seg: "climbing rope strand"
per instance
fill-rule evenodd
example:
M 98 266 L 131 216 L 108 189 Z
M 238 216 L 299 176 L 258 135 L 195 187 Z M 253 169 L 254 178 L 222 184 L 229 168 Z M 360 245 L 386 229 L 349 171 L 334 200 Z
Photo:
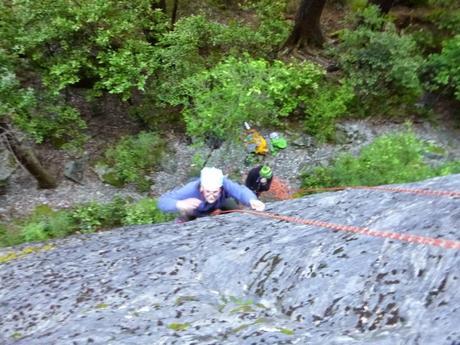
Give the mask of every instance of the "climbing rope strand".
M 321 221 L 281 215 L 265 212 L 260 212 L 249 210 L 240 209 L 236 210 L 224 211 L 220 213 L 238 212 L 276 219 L 293 223 L 316 226 L 339 231 L 350 232 L 371 236 L 396 240 L 412 243 L 421 244 L 439 247 L 447 249 L 460 249 L 460 241 L 409 234 L 400 234 L 402 233 L 375 230 L 364 227 L 337 224 Z M 349 186 L 347 187 L 332 187 L 305 189 L 299 191 L 304 192 L 333 191 L 351 189 L 363 189 L 401 193 L 409 193 L 421 195 L 426 195 L 446 197 L 460 197 L 460 192 L 456 191 L 448 191 L 424 189 L 412 189 L 396 187 L 376 186 Z M 292 195 L 284 195 L 284 199 L 292 198 Z M 279 184 L 279 187 L 284 187 L 284 184 Z
M 236 212 L 250 214 L 257 216 L 266 217 L 273 219 L 276 219 L 288 222 L 321 227 L 339 231 L 350 232 L 376 237 L 391 239 L 406 242 L 434 246 L 449 249 L 455 249 L 460 250 L 460 241 L 429 237 L 411 234 L 402 234 L 395 232 L 391 232 L 369 229 L 371 228 L 336 224 L 323 221 L 281 215 L 267 212 L 263 212 L 241 209 L 224 211 L 220 213 L 234 213 Z
M 300 192 L 310 192 L 329 191 L 333 191 L 351 189 L 364 189 L 394 192 L 409 193 L 423 195 L 441 196 L 452 197 L 460 197 L 460 192 L 456 191 L 444 191 L 440 190 L 420 189 L 412 189 L 395 187 L 375 186 L 347 186 L 343 187 L 329 187 L 319 188 L 301 189 Z

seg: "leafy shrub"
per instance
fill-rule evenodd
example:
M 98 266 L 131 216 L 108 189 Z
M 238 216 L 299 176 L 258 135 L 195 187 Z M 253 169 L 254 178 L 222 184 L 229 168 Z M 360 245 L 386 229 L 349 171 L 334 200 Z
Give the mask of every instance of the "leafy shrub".
M 453 38 L 444 42 L 442 52 L 439 54 L 432 54 L 427 64 L 427 69 L 433 71 L 434 77 L 431 83 L 431 87 L 435 89 L 439 89 L 439 87 L 446 87 L 453 91 L 454 95 L 457 100 L 460 100 L 460 34 Z
M 170 216 L 158 210 L 156 200 L 148 198 L 144 198 L 135 203 L 131 204 L 126 207 L 125 214 L 122 220 L 122 224 L 126 225 L 141 224 L 158 223 L 167 221 L 171 219 Z
M 287 26 L 281 18 L 282 12 L 279 12 L 269 20 L 267 11 L 273 11 L 275 5 L 279 6 L 280 1 L 276 1 L 266 8 L 260 4 L 253 6 L 263 19 L 258 27 L 252 27 L 240 21 L 230 20 L 224 24 L 210 20 L 202 15 L 194 15 L 182 18 L 175 24 L 174 30 L 166 33 L 160 37 L 154 55 L 156 60 L 162 66 L 158 68 L 156 79 L 152 80 L 151 90 L 146 90 L 154 103 L 166 105 L 177 105 L 183 103 L 182 81 L 206 69 L 214 66 L 225 57 L 230 55 L 235 56 L 247 52 L 255 56 L 265 56 L 276 47 L 287 33 Z M 141 113 L 141 117 L 148 117 L 152 115 Z M 280 22 L 284 24 L 283 29 L 278 27 Z
M 269 53 L 278 49 L 287 38 L 291 29 L 284 16 L 286 12 L 287 4 L 286 0 L 251 0 L 246 2 L 243 6 L 244 9 L 254 10 L 258 20 L 258 25 L 252 29 L 253 34 L 252 37 L 248 37 L 248 42 L 253 42 L 254 46 L 258 46 L 259 51 Z
M 79 206 L 71 212 L 71 216 L 77 223 L 79 231 L 89 233 L 98 230 L 106 229 L 124 225 L 160 223 L 170 220 L 171 216 L 160 212 L 157 207 L 157 201 L 149 198 L 145 198 L 135 202 L 117 197 L 111 203 L 101 204 L 94 202 L 87 203 Z
M 46 89 L 35 89 L 22 87 L 14 71 L 13 65 L 10 59 L 4 50 L 0 49 L 0 117 L 7 117 L 10 122 L 25 132 L 38 143 L 42 143 L 45 139 L 49 139 L 56 145 L 74 149 L 78 148 L 85 139 L 81 131 L 86 127 L 85 123 L 80 117 L 79 113 L 74 109 L 65 105 L 59 96 L 53 96 L 48 93 Z
M 349 186 L 358 186 L 363 185 L 372 186 L 384 184 L 401 183 L 417 181 L 439 175 L 444 175 L 460 171 L 460 162 L 453 162 L 434 168 L 423 161 L 423 153 L 430 149 L 428 145 L 417 138 L 411 131 L 402 133 L 390 134 L 381 136 L 368 146 L 363 148 L 360 155 L 356 157 L 348 153 L 338 157 L 330 167 L 318 167 L 309 172 L 302 173 L 302 184 L 303 188 Z
M 95 202 L 91 202 L 80 205 L 71 212 L 71 217 L 76 223 L 79 231 L 86 233 L 90 233 L 102 229 L 122 225 L 121 219 L 124 217 L 124 211 L 127 201 L 120 198 L 116 198 L 111 203 L 103 204 Z
M 38 205 L 30 215 L 22 219 L 18 219 L 9 224 L 4 224 L 0 223 L 0 247 L 15 245 L 26 242 L 37 241 L 43 241 L 55 238 L 63 237 L 77 232 L 84 233 L 90 233 L 123 225 L 160 223 L 171 220 L 174 215 L 167 214 L 160 212 L 157 208 L 157 200 L 145 198 L 133 203 L 130 199 L 124 199 L 117 197 L 110 202 L 104 204 L 95 202 L 91 202 L 78 205 L 72 209 L 55 211 L 46 205 Z
M 26 219 L 21 222 L 22 224 L 21 236 L 25 242 L 37 241 L 41 241 L 53 238 L 57 238 L 65 236 L 74 231 L 75 225 L 69 213 L 65 210 L 55 211 L 46 205 L 39 205 L 34 210 Z
M 435 176 L 445 176 L 453 174 L 457 174 L 460 173 L 460 161 L 452 161 L 435 168 L 434 173 Z
M 307 132 L 315 137 L 317 140 L 322 141 L 332 138 L 335 131 L 335 127 L 336 119 L 346 114 L 349 104 L 354 98 L 353 88 L 349 85 L 345 83 L 338 86 L 328 83 L 323 83 L 317 91 L 317 96 L 312 98 L 305 106 L 306 117 L 304 122 L 304 126 Z
M 154 9 L 150 1 L 138 0 L 123 2 L 113 0 L 103 1 L 94 1 L 84 0 L 77 2 L 43 0 L 39 2 L 27 0 L 13 3 L 0 2 L 0 10 L 4 24 L 0 28 L 0 39 L 9 52 L 20 55 L 39 72 L 45 85 L 56 94 L 67 86 L 86 78 L 95 80 L 94 89 L 120 94 L 127 97 L 132 89 L 143 89 L 146 79 L 155 71 L 156 63 L 152 56 L 153 47 L 149 42 L 167 29 L 167 18 L 159 11 Z
M 312 96 L 317 88 L 324 72 L 318 67 L 310 63 L 286 64 L 280 61 L 275 61 L 271 64 L 265 60 L 259 59 L 253 59 L 246 55 L 243 59 L 229 57 L 208 71 L 204 71 L 185 80 L 183 84 L 185 94 L 182 100 L 185 106 L 183 113 L 187 128 L 187 132 L 192 136 L 203 139 L 210 135 L 220 139 L 236 138 L 241 131 L 241 126 L 244 121 L 248 121 L 258 124 L 279 124 L 279 118 L 287 116 L 301 104 Z
M 46 224 L 43 222 L 38 222 L 36 223 L 30 223 L 26 225 L 23 229 L 22 233 L 26 242 L 38 241 L 42 241 L 48 239 L 49 237 L 46 231 Z
M 164 148 L 164 143 L 156 133 L 142 132 L 134 137 L 125 137 L 119 141 L 115 147 L 108 149 L 105 153 L 105 160 L 111 168 L 111 176 L 107 177 L 111 179 L 112 185 L 119 181 L 121 184 L 128 183 L 135 183 L 139 189 L 144 190 L 148 189 L 150 183 L 144 176 L 160 162 Z
M 429 16 L 433 23 L 439 27 L 440 29 L 447 30 L 453 34 L 460 32 L 460 3 L 456 0 L 429 0 L 429 4 L 433 5 L 433 9 L 430 16 Z
M 418 53 L 416 44 L 410 35 L 399 35 L 394 25 L 381 17 L 375 6 L 370 6 L 361 11 L 354 17 L 356 28 L 343 30 L 340 44 L 331 50 L 338 60 L 350 84 L 354 87 L 357 97 L 356 106 L 367 114 L 381 114 L 388 113 L 391 109 L 405 104 L 412 105 L 421 94 L 422 89 L 418 74 L 422 61 Z

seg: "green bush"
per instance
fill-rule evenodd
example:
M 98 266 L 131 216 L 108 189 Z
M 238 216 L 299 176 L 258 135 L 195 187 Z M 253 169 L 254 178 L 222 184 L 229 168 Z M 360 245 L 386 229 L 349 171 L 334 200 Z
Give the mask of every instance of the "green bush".
M 49 239 L 49 235 L 47 233 L 46 228 L 46 224 L 43 222 L 38 222 L 34 223 L 30 223 L 25 226 L 22 231 L 22 234 L 24 238 L 25 242 L 43 241 Z
M 302 188 L 350 186 L 371 186 L 387 184 L 413 182 L 436 176 L 460 172 L 460 162 L 453 162 L 437 167 L 432 167 L 423 161 L 423 154 L 431 149 L 429 145 L 418 139 L 412 132 L 408 131 L 403 133 L 390 134 L 379 137 L 370 145 L 362 149 L 360 155 L 356 157 L 348 153 L 340 156 L 334 161 L 330 167 L 316 167 L 311 171 L 302 173 Z
M 3 247 L 16 245 L 21 243 L 25 241 L 24 240 L 21 236 L 20 231 L 21 233 L 20 227 L 16 224 L 12 223 L 10 224 L 4 223 L 0 223 L 0 247 Z
M 400 109 L 404 112 L 407 106 L 411 107 L 422 93 L 422 87 L 418 75 L 422 63 L 422 59 L 418 52 L 415 40 L 409 35 L 400 35 L 393 24 L 380 17 L 379 13 L 375 6 L 370 6 L 361 11 L 357 12 L 354 23 L 355 29 L 346 29 L 342 31 L 340 43 L 331 50 L 344 72 L 348 83 L 354 87 L 356 94 L 356 106 L 358 111 L 368 116 L 373 115 L 386 114 L 395 109 Z
M 138 201 L 138 202 L 131 204 L 126 207 L 125 214 L 123 217 L 122 222 L 123 225 L 144 224 L 165 222 L 171 219 L 171 216 L 164 213 L 158 210 L 156 200 L 146 198 Z
M 445 176 L 453 174 L 456 174 L 460 173 L 460 161 L 452 161 L 435 168 L 434 171 L 434 175 L 437 176 Z
M 38 143 L 42 143 L 46 139 L 51 140 L 56 146 L 77 149 L 86 138 L 81 132 L 86 126 L 85 122 L 81 119 L 79 113 L 73 108 L 65 105 L 61 97 L 57 96 L 52 96 L 46 89 L 42 88 L 35 89 L 22 87 L 13 67 L 13 63 L 10 56 L 7 55 L 6 51 L 0 48 L 0 118 L 6 117 L 8 121 L 27 134 Z
M 150 183 L 145 176 L 148 172 L 155 168 L 159 163 L 165 148 L 165 144 L 156 133 L 149 132 L 142 132 L 135 136 L 122 138 L 114 148 L 108 149 L 105 153 L 105 161 L 110 167 L 110 171 L 106 177 L 106 181 L 115 185 L 129 183 L 135 183 L 140 190 L 148 190 Z
M 184 96 L 182 100 L 185 106 L 183 113 L 187 127 L 187 131 L 191 136 L 202 139 L 211 136 L 221 139 L 235 139 L 240 134 L 243 122 L 248 121 L 258 125 L 280 124 L 279 118 L 288 117 L 301 103 L 310 99 L 317 89 L 324 72 L 318 67 L 310 63 L 288 64 L 275 60 L 271 65 L 267 60 L 253 59 L 246 55 L 243 59 L 229 57 L 208 71 L 204 71 L 185 80 L 183 84 L 184 90 Z
M 95 81 L 94 90 L 105 90 L 128 97 L 132 89 L 143 89 L 146 80 L 157 68 L 156 61 L 152 58 L 153 46 L 149 43 L 167 29 L 167 19 L 160 11 L 153 8 L 151 1 L 137 0 L 122 2 L 113 0 L 101 1 L 82 0 L 78 2 L 70 2 L 62 0 L 52 0 L 34 1 L 27 0 L 13 3 L 0 2 L 0 11 L 4 25 L 0 26 L 0 39 L 4 47 L 11 53 L 19 56 L 38 72 L 45 85 L 56 94 L 66 87 L 84 79 L 91 79 Z
M 158 106 L 174 106 L 183 104 L 183 80 L 190 78 L 204 70 L 212 68 L 224 58 L 230 56 L 237 56 L 247 52 L 255 56 L 265 57 L 279 45 L 288 32 L 288 27 L 283 19 L 281 20 L 282 12 L 278 12 L 271 19 L 267 18 L 267 10 L 271 13 L 278 8 L 280 1 L 276 1 L 268 6 L 263 6 L 259 3 L 253 7 L 262 19 L 258 26 L 250 26 L 240 21 L 229 20 L 224 24 L 211 20 L 202 15 L 194 15 L 182 18 L 175 24 L 174 30 L 166 33 L 160 37 L 154 53 L 154 59 L 162 66 L 157 69 L 157 78 L 151 80 L 151 86 L 147 91 L 148 97 L 146 102 L 154 103 Z M 152 114 L 143 112 L 141 106 L 137 113 L 146 123 L 151 123 Z
M 20 231 L 21 236 L 25 242 L 37 241 L 41 241 L 53 238 L 63 237 L 73 232 L 75 228 L 73 220 L 68 212 L 64 210 L 56 211 L 52 210 L 48 205 L 38 205 L 30 215 L 20 222 L 22 230 Z
M 17 219 L 9 224 L 4 224 L 0 223 L 0 247 L 15 245 L 26 242 L 37 241 L 43 241 L 55 238 L 63 237 L 75 233 L 90 233 L 101 230 L 108 229 L 124 225 L 147 224 L 159 223 L 171 220 L 175 216 L 163 213 L 157 209 L 157 200 L 145 198 L 133 203 L 130 199 L 124 199 L 117 197 L 110 202 L 104 204 L 95 202 L 91 202 L 78 205 L 71 209 L 54 211 L 48 205 L 38 205 L 30 215 L 22 219 Z
M 443 30 L 447 30 L 450 34 L 455 34 L 460 32 L 460 3 L 456 0 L 429 0 L 429 2 L 433 7 L 430 16 L 431 21 L 439 28 Z
M 71 216 L 77 225 L 78 231 L 85 233 L 90 233 L 98 230 L 105 229 L 122 225 L 122 220 L 125 213 L 125 208 L 128 202 L 117 196 L 112 202 L 104 204 L 93 202 L 86 203 L 78 206 L 71 212 Z
M 249 37 L 247 41 L 252 42 L 254 47 L 258 47 L 257 50 L 265 55 L 258 55 L 262 57 L 272 52 L 278 50 L 280 46 L 284 43 L 290 33 L 291 28 L 285 18 L 285 15 L 287 11 L 287 2 L 284 0 L 249 0 L 251 1 L 246 1 L 242 8 L 252 10 L 256 13 L 258 25 L 248 29 L 252 29 L 253 35 Z M 240 33 L 234 32 L 238 35 Z
M 452 91 L 456 99 L 460 101 L 460 34 L 453 38 L 444 42 L 442 52 L 439 54 L 435 54 L 431 55 L 426 68 L 434 73 L 434 78 L 430 82 L 430 87 L 436 90 L 443 86 Z
M 305 106 L 305 113 L 304 127 L 308 133 L 314 136 L 317 140 L 322 141 L 327 140 L 332 138 L 335 132 L 335 124 L 337 119 L 347 114 L 348 106 L 355 96 L 354 94 L 353 87 L 345 83 L 337 86 L 329 83 L 322 83 L 322 84 L 317 91 L 317 96 L 312 98 Z

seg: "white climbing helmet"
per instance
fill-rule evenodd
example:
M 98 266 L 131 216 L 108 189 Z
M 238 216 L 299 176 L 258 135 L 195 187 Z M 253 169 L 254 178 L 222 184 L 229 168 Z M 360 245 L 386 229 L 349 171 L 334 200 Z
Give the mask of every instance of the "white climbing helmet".
M 203 189 L 212 190 L 216 190 L 223 186 L 223 174 L 221 170 L 213 167 L 206 167 L 201 170 L 200 178 L 200 182 L 201 186 Z

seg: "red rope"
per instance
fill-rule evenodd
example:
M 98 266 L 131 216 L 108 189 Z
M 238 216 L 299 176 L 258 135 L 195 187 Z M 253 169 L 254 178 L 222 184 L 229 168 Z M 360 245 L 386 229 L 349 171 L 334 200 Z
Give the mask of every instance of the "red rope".
M 370 229 L 366 227 L 362 227 L 336 224 L 317 220 L 305 219 L 295 217 L 280 215 L 272 213 L 240 209 L 235 210 L 225 211 L 220 212 L 225 213 L 237 212 L 249 214 L 281 220 L 288 222 L 321 227 L 339 231 L 350 232 L 372 236 L 402 241 L 411 243 L 422 244 L 439 247 L 447 249 L 455 249 L 460 250 L 460 241 L 452 240 L 409 234 L 399 234 L 401 233 L 383 231 Z
M 416 194 L 425 195 L 441 196 L 454 197 L 460 197 L 460 192 L 454 191 L 445 191 L 425 189 L 412 189 L 395 187 L 375 186 L 350 186 L 348 187 L 328 187 L 320 188 L 302 189 L 298 192 L 304 192 L 327 191 L 332 191 L 350 189 L 365 189 L 385 191 L 394 192 L 399 192 Z

